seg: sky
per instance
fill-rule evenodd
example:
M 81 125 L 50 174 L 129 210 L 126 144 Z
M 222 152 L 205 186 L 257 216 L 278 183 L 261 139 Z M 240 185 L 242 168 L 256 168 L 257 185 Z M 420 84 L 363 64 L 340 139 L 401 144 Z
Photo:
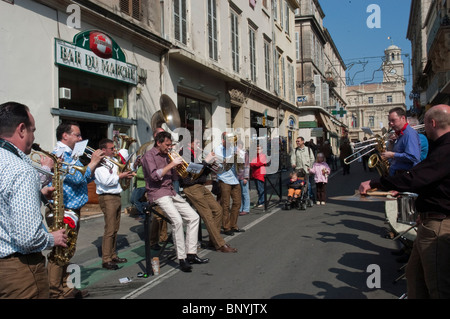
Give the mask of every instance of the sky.
M 392 44 L 402 48 L 402 57 L 405 65 L 406 93 L 406 104 L 408 109 L 413 102 L 408 97 L 412 89 L 411 50 L 411 42 L 406 38 L 410 12 L 411 0 L 318 0 L 325 15 L 323 22 L 324 27 L 328 29 L 339 52 L 347 67 L 347 85 L 356 85 L 365 81 L 377 83 L 382 81 L 382 73 L 376 70 L 381 66 L 384 50 Z

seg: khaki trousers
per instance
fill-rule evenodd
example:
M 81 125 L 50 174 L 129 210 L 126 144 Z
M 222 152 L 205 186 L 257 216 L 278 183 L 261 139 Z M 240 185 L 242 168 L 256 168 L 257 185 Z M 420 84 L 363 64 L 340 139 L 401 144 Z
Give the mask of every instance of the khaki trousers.
M 47 259 L 48 280 L 50 292 L 50 298 L 55 299 L 63 299 L 72 293 L 75 289 L 67 286 L 67 280 L 70 274 L 67 271 L 67 265 L 63 266 L 60 266 L 49 259 Z M 53 218 L 47 215 L 52 212 L 47 209 L 46 212 L 46 219 L 47 225 L 53 225 Z M 77 225 L 77 234 L 79 234 L 80 224 L 80 210 L 76 210 L 75 212 L 77 215 L 79 221 Z
M 239 210 L 241 205 L 241 193 L 240 184 L 232 185 L 226 184 L 220 181 L 221 197 L 221 204 L 223 212 L 222 224 L 224 231 L 228 231 L 232 229 L 238 229 L 237 222 L 239 214 Z M 231 210 L 230 208 L 230 197 L 232 201 Z
M 105 226 L 104 227 L 104 232 L 102 240 L 102 262 L 104 263 L 111 262 L 113 258 L 117 258 L 117 234 L 119 230 L 120 226 L 121 212 L 121 198 L 120 194 L 115 195 L 109 194 L 103 194 L 99 196 L 99 205 L 104 215 Z
M 184 199 L 178 194 L 174 196 L 164 196 L 154 201 L 163 210 L 165 214 L 171 221 L 172 235 L 177 254 L 178 259 L 186 259 L 187 254 L 197 254 L 197 244 L 198 230 L 200 217 Z M 186 229 L 186 237 L 185 239 L 183 227 L 185 223 Z
M 414 242 L 412 251 L 406 268 L 407 288 L 408 299 L 450 299 L 450 219 L 439 220 L 433 219 L 427 219 L 418 227 L 417 236 Z
M 49 291 L 47 271 L 45 264 L 45 258 L 40 252 L 26 255 L 9 257 L 0 259 L 0 299 L 49 299 Z
M 210 191 L 203 185 L 197 184 L 183 188 L 183 190 L 189 200 L 194 206 L 204 222 L 208 232 L 210 240 L 217 249 L 225 245 L 225 241 L 220 234 L 220 228 L 222 224 L 222 208 Z

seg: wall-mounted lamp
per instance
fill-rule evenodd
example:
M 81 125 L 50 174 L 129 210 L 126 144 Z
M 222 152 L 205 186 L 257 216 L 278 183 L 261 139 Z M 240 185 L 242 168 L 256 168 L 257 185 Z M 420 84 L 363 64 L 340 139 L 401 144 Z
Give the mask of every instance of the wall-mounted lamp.
M 178 81 L 178 83 L 182 83 L 184 80 L 183 76 L 182 78 L 181 76 Z
M 310 86 L 310 91 L 313 95 L 315 93 L 316 87 L 314 83 L 313 82 Z

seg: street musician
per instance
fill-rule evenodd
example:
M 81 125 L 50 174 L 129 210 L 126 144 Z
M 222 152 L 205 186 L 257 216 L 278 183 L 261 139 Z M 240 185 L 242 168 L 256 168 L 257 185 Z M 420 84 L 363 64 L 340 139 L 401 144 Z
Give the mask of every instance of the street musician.
M 383 177 L 379 179 L 362 182 L 359 188 L 360 194 L 366 194 L 368 190 L 376 187 L 385 190 L 395 190 L 399 192 L 412 192 L 418 194 L 415 204 L 419 213 L 417 234 L 407 266 L 406 271 L 408 299 L 424 298 L 439 298 L 446 299 L 450 298 L 450 196 L 450 166 L 448 162 L 450 155 L 450 106 L 441 104 L 432 107 L 426 112 L 424 121 L 427 137 L 431 141 L 428 156 L 422 161 L 406 172 L 392 176 Z
M 207 155 L 202 161 L 201 159 L 202 155 L 200 146 L 202 141 L 194 138 L 190 146 L 185 150 L 180 151 L 180 155 L 183 156 L 183 151 L 190 152 L 190 161 L 194 162 L 196 158 L 200 161 L 204 168 L 202 172 L 198 178 L 193 179 L 189 176 L 181 179 L 181 185 L 186 196 L 194 206 L 204 222 L 209 234 L 210 246 L 214 247 L 217 251 L 225 253 L 233 252 L 237 252 L 237 249 L 233 248 L 227 244 L 220 234 L 220 229 L 222 225 L 222 208 L 210 191 L 205 186 L 207 177 L 210 173 L 210 165 L 215 159 L 215 154 L 212 152 Z

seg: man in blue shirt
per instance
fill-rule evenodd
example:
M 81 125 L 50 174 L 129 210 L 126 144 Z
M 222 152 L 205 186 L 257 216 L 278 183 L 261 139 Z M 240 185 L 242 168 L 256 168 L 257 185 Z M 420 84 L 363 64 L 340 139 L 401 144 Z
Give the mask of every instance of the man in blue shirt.
M 95 179 L 94 171 L 103 159 L 105 155 L 102 150 L 96 150 L 91 156 L 91 161 L 87 166 L 84 174 L 77 170 L 71 169 L 70 173 L 65 176 L 63 184 L 64 202 L 65 209 L 72 210 L 78 217 L 80 221 L 80 210 L 88 202 L 88 189 L 87 184 Z M 64 162 L 79 166 L 83 166 L 79 159 L 72 158 L 72 152 L 76 143 L 82 140 L 80 128 L 76 122 L 63 122 L 58 126 L 56 131 L 57 143 L 54 153 L 61 154 Z M 49 259 L 48 262 L 48 272 L 51 298 L 63 299 L 82 298 L 88 295 L 87 290 L 79 291 L 78 289 L 67 286 L 66 281 L 69 274 L 67 272 L 67 266 L 60 266 Z M 51 223 L 48 217 L 46 222 Z M 77 226 L 78 233 L 80 223 Z M 63 164 L 63 168 L 68 167 Z
M 237 223 L 242 198 L 241 197 L 241 188 L 237 173 L 236 163 L 234 163 L 235 153 L 234 145 L 227 140 L 227 134 L 225 131 L 222 135 L 222 143 L 215 150 L 215 155 L 220 159 L 222 159 L 222 165 L 226 168 L 223 172 L 217 175 L 221 191 L 220 195 L 220 199 L 223 211 L 223 216 L 222 225 L 224 230 L 224 234 L 229 235 L 234 235 L 235 232 L 244 232 L 245 230 L 238 228 Z M 230 197 L 232 201 L 231 208 L 230 210 Z
M 421 153 L 419 136 L 416 130 L 409 126 L 406 117 L 406 113 L 404 109 L 400 107 L 396 107 L 389 111 L 389 124 L 392 129 L 394 129 L 396 137 L 392 150 L 383 152 L 381 156 L 383 160 L 389 159 L 390 164 L 389 171 L 389 175 L 393 176 L 398 173 L 401 173 L 410 169 L 420 162 L 420 153 Z

